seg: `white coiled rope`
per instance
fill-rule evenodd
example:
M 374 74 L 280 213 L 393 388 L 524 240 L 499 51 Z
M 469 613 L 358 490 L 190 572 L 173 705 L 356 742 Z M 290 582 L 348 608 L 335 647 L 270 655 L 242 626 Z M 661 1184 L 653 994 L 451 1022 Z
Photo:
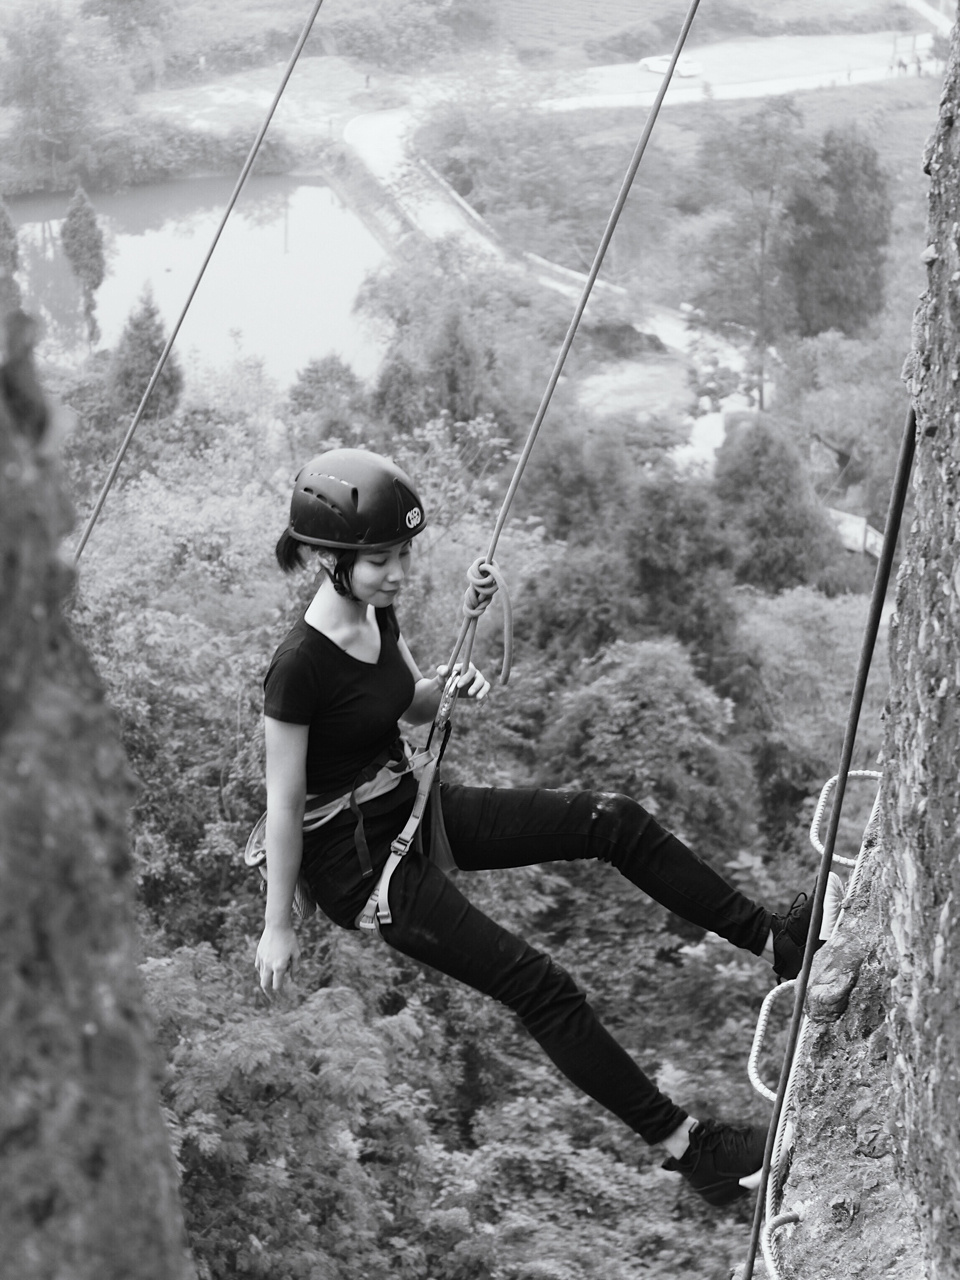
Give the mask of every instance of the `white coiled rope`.
M 769 1274 L 777 1280 L 785 1279 L 774 1234 L 782 1227 L 799 1223 L 802 1217 L 795 1211 L 782 1212 L 782 1201 L 794 1140 L 794 1128 L 791 1106 L 797 1068 L 810 1030 L 810 1019 L 803 1015 L 775 1141 L 771 1163 L 771 1175 L 767 1183 L 763 1226 L 760 1237 L 760 1246 Z M 881 794 L 879 785 L 857 858 L 851 859 L 834 855 L 834 862 L 855 867 L 842 899 L 825 900 L 821 937 L 830 938 L 840 927 L 845 911 L 856 895 L 866 856 L 873 848 L 873 836 L 878 825 Z M 768 1101 L 773 1102 L 777 1095 L 760 1077 L 759 1064 L 765 1035 L 776 1000 L 783 991 L 792 992 L 796 984 L 792 979 L 772 989 L 762 1003 L 748 1061 L 748 1075 L 755 1090 Z M 838 780 L 836 775 L 826 783 L 821 793 L 810 831 L 811 842 L 820 855 L 824 853 L 819 838 L 819 829 L 830 793 Z M 856 770 L 849 773 L 848 778 L 867 778 L 879 781 L 883 776 L 874 770 Z

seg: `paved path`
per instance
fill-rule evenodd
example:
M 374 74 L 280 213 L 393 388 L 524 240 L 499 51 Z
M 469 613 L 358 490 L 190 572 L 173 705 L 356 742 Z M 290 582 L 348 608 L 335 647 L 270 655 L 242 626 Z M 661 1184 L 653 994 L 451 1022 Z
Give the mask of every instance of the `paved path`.
M 925 72 L 934 70 L 929 54 L 932 35 L 887 32 L 863 35 L 775 37 L 761 40 L 724 42 L 706 46 L 690 46 L 686 54 L 703 68 L 701 76 L 673 79 L 664 101 L 665 106 L 702 101 L 708 96 L 717 99 L 755 98 L 891 79 L 898 75 L 898 59 L 908 67 L 906 74 L 916 74 L 915 58 L 919 57 Z M 589 69 L 571 78 L 568 88 L 575 91 L 540 103 L 544 108 L 561 111 L 630 106 L 651 106 L 662 78 L 632 63 Z
M 417 118 L 407 107 L 359 115 L 345 124 L 343 140 L 374 177 L 403 208 L 410 221 L 428 238 L 433 239 L 455 234 L 470 248 L 482 254 L 503 257 L 503 252 L 491 229 L 470 213 L 440 181 L 432 180 L 426 168 L 408 159 L 408 136 Z

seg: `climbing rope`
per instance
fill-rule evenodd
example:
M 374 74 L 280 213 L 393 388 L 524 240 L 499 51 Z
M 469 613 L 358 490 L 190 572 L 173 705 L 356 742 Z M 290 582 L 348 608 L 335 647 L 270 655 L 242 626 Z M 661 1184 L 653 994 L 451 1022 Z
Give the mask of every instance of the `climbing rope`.
M 75 553 L 75 562 L 79 560 L 102 510 L 136 430 L 142 418 L 151 395 L 155 388 L 211 259 L 255 161 L 274 115 L 322 6 L 323 0 L 315 0 L 309 16 L 304 25 L 264 120 L 252 145 L 222 218 L 183 307 L 163 350 L 83 531 Z
M 836 782 L 836 792 L 821 859 L 810 924 L 810 937 L 817 937 L 820 928 L 847 780 L 850 775 L 854 746 L 869 673 L 890 578 L 915 449 L 916 411 L 912 406 L 906 419 L 888 511 L 881 554 L 878 563 L 847 721 Z M 764 1228 L 764 1215 L 775 1148 L 791 1076 L 794 1068 L 804 1011 L 804 1006 L 815 950 L 809 946 L 805 950 L 803 964 L 794 989 L 794 1007 L 767 1139 L 747 1259 L 740 1280 L 752 1280 L 757 1253 Z M 768 1233 L 774 1228 L 768 1223 Z
M 459 656 L 465 668 L 470 663 L 478 620 L 503 580 L 495 561 L 496 548 L 521 480 L 562 373 L 564 366 L 647 146 L 701 0 L 691 0 L 666 72 L 659 88 L 632 156 L 544 392 L 500 509 L 486 554 L 475 561 L 468 572 L 470 584 L 464 597 L 463 622 L 450 659 L 451 669 Z M 512 637 L 510 633 L 507 597 L 504 590 L 505 612 L 504 627 L 505 645 L 500 681 L 505 684 L 509 678 Z

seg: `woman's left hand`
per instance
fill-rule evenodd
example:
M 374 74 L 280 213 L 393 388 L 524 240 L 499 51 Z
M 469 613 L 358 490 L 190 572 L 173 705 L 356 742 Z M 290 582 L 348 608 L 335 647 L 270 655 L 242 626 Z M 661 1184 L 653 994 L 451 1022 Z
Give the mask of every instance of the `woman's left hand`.
M 460 674 L 457 684 L 458 696 L 464 696 L 479 702 L 485 698 L 491 687 L 490 683 L 471 662 L 466 669 Z M 450 669 L 448 665 L 442 664 L 437 666 L 437 676 L 442 689 L 449 675 Z

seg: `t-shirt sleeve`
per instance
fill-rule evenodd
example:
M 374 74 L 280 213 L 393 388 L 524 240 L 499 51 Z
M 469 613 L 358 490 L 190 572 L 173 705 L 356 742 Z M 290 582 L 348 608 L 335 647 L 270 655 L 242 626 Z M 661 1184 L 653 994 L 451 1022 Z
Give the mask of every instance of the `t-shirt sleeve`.
M 322 693 L 318 674 L 313 665 L 298 649 L 290 649 L 276 653 L 264 681 L 264 714 L 276 720 L 301 725 L 310 724 L 322 706 Z

